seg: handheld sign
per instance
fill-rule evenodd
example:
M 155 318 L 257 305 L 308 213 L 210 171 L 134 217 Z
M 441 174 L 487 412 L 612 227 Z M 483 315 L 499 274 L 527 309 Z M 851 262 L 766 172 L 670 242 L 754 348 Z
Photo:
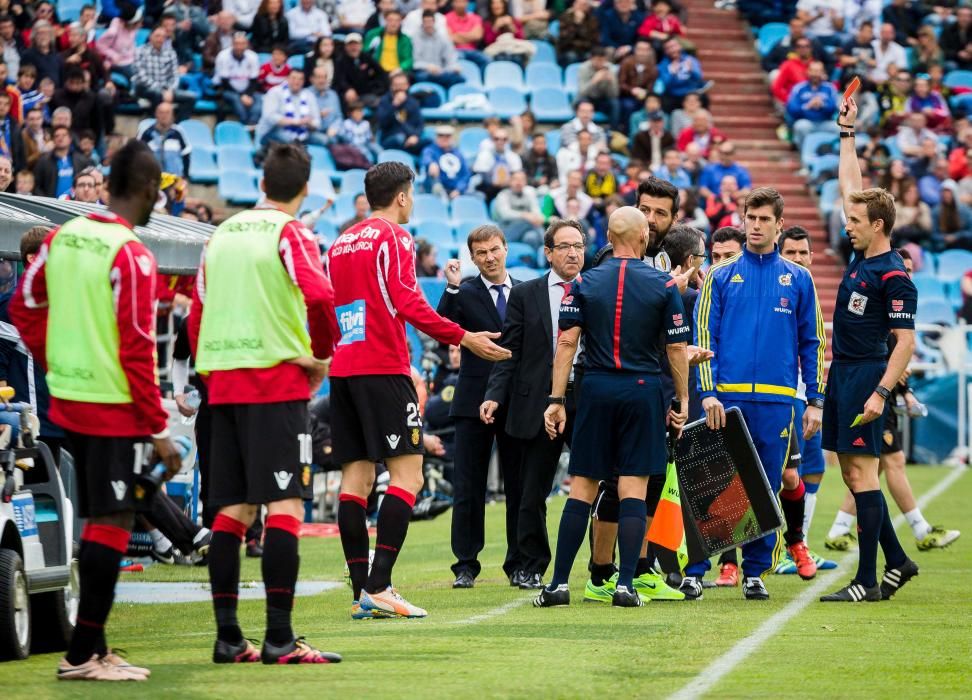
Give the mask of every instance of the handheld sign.
M 850 99 L 861 86 L 861 82 L 859 78 L 855 76 L 847 86 L 843 94 L 843 100 L 845 101 Z

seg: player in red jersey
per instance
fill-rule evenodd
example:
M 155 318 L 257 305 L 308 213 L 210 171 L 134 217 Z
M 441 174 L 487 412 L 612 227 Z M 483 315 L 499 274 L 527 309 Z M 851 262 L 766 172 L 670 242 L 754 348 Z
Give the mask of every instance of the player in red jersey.
M 330 369 L 333 448 L 334 461 L 344 466 L 338 521 L 354 595 L 353 619 L 376 617 L 425 617 L 427 612 L 405 601 L 391 585 L 391 572 L 404 541 L 416 495 L 422 487 L 422 424 L 416 392 L 411 380 L 405 323 L 446 344 L 460 344 L 484 359 L 495 361 L 510 358 L 510 352 L 492 343 L 500 333 L 470 333 L 435 313 L 417 287 L 413 237 L 400 225 L 408 222 L 413 205 L 413 171 L 400 163 L 391 162 L 374 165 L 365 177 L 365 191 L 373 215 L 341 235 L 328 252 L 328 265 L 334 292 L 334 303 L 341 335 Z M 374 561 L 369 574 L 369 539 L 366 523 L 366 501 L 372 489 L 376 461 L 383 460 L 392 477 L 379 511 Z

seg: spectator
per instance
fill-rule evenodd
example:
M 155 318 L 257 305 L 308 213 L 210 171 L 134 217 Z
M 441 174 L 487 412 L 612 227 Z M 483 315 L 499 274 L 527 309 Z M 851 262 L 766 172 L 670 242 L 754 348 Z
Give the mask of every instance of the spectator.
M 414 40 L 422 31 L 424 12 L 432 12 L 435 31 L 445 40 L 450 40 L 448 24 L 445 16 L 439 12 L 439 3 L 435 0 L 421 0 L 418 7 L 409 11 L 402 22 L 402 33 Z
M 364 29 L 365 34 L 373 29 L 377 27 L 384 27 L 384 16 L 389 10 L 398 9 L 404 13 L 405 11 L 396 0 L 379 0 L 375 10 L 371 15 L 365 24 Z
M 20 55 L 21 47 L 19 46 L 13 19 L 9 14 L 0 14 L 0 56 L 8 67 L 9 74 L 13 76 L 18 75 L 20 67 Z
M 63 125 L 53 129 L 53 147 L 51 151 L 40 156 L 34 168 L 35 183 L 34 195 L 58 198 L 71 189 L 75 174 L 92 164 L 90 160 L 73 147 L 71 130 Z
M 908 114 L 903 125 L 898 130 L 896 139 L 901 152 L 909 159 L 919 158 L 922 151 L 922 141 L 929 139 L 938 142 L 935 133 L 927 128 L 927 119 L 923 112 L 917 111 Z
M 928 205 L 920 200 L 917 183 L 910 179 L 903 189 L 902 197 L 894 203 L 896 212 L 893 234 L 896 247 L 910 242 L 927 248 L 931 242 L 932 224 L 931 210 Z
M 793 17 L 789 22 L 789 34 L 780 40 L 761 61 L 762 68 L 768 72 L 778 69 L 791 55 L 799 41 L 805 39 L 810 42 L 812 49 L 812 55 L 814 59 L 822 61 L 827 65 L 828 55 L 822 44 L 816 39 L 807 35 L 805 22 L 798 17 Z
M 544 194 L 552 187 L 556 187 L 558 180 L 558 171 L 557 164 L 553 156 L 549 153 L 545 134 L 539 132 L 533 138 L 528 151 L 522 159 L 524 171 L 527 175 L 528 184 Z
M 364 108 L 362 102 L 351 102 L 348 107 L 348 116 L 341 124 L 338 135 L 338 140 L 342 143 L 354 146 L 364 158 L 373 163 L 377 158 L 378 148 L 374 141 L 370 123 L 364 118 Z
M 620 92 L 621 119 L 622 131 L 624 126 L 628 125 L 631 115 L 638 111 L 652 91 L 658 76 L 658 71 L 653 50 L 648 42 L 639 40 L 635 45 L 633 54 L 622 59 L 618 71 L 618 81 Z
M 376 117 L 379 142 L 382 148 L 401 149 L 417 156 L 428 142 L 423 137 L 424 123 L 419 102 L 408 94 L 409 79 L 403 72 L 391 76 L 390 91 L 380 99 L 376 112 Z
M 435 141 L 424 148 L 421 155 L 420 168 L 426 175 L 425 186 L 427 191 L 452 199 L 466 193 L 470 184 L 471 172 L 462 154 L 454 145 L 454 128 L 447 125 L 437 126 L 435 132 Z
M 491 138 L 482 143 L 473 166 L 473 172 L 481 175 L 481 182 L 479 188 L 485 193 L 488 200 L 492 200 L 500 190 L 507 187 L 510 183 L 512 173 L 521 171 L 523 167 L 521 157 L 510 147 L 508 131 L 499 127 L 493 133 Z
M 214 70 L 216 59 L 220 52 L 232 47 L 232 40 L 235 33 L 236 19 L 232 13 L 224 9 L 216 15 L 215 28 L 207 37 L 203 44 L 202 55 L 202 63 L 204 71 L 208 73 Z
M 883 23 L 880 28 L 879 37 L 873 43 L 876 65 L 869 75 L 870 80 L 876 84 L 885 83 L 889 77 L 889 67 L 893 65 L 897 68 L 906 70 L 909 64 L 907 59 L 907 55 L 903 47 L 894 41 L 895 35 L 895 27 L 888 23 Z
M 678 218 L 679 222 L 707 232 L 710 230 L 710 225 L 703 208 L 699 206 L 699 199 L 695 189 L 689 189 L 684 191 L 680 191 L 680 206 Z
M 468 2 L 464 0 L 452 0 L 452 10 L 445 15 L 447 30 L 451 40 L 459 53 L 460 58 L 472 61 L 482 70 L 489 62 L 489 58 L 479 50 L 484 34 L 484 24 L 482 18 L 477 14 L 468 12 Z
M 749 171 L 743 166 L 734 160 L 735 148 L 732 142 L 724 140 L 718 147 L 718 153 L 719 161 L 711 163 L 705 167 L 700 178 L 699 191 L 700 196 L 707 198 L 711 195 L 719 195 L 722 180 L 728 175 L 732 175 L 737 186 L 738 196 L 745 196 L 752 187 L 752 180 Z
M 669 126 L 672 134 L 679 135 L 688 127 L 692 125 L 695 115 L 701 111 L 705 111 L 701 97 L 695 93 L 689 93 L 684 98 L 681 107 L 672 112 Z
M 25 157 L 25 167 L 32 170 L 40 156 L 53 148 L 53 143 L 50 134 L 43 124 L 43 111 L 36 107 L 26 113 L 21 133 Z
M 565 180 L 568 174 L 576 170 L 585 172 L 593 166 L 597 156 L 604 149 L 594 143 L 590 131 L 580 131 L 577 140 L 569 146 L 562 145 L 558 152 L 556 157 L 559 179 L 562 184 Z
M 937 36 L 934 28 L 930 26 L 923 26 L 917 35 L 917 43 L 914 47 L 913 58 L 911 69 L 917 72 L 928 72 L 932 66 L 944 66 L 945 58 L 944 52 L 938 42 Z
M 946 60 L 954 64 L 957 68 L 965 70 L 972 69 L 972 7 L 964 4 L 958 7 L 956 11 L 956 21 L 945 25 L 941 32 L 940 42 Z
M 411 72 L 413 64 L 413 51 L 411 39 L 401 32 L 402 16 L 398 10 L 392 10 L 385 14 L 385 26 L 373 29 L 364 37 L 364 50 L 374 58 L 385 72 L 392 76 L 402 72 Z
M 334 88 L 342 98 L 345 105 L 359 101 L 368 106 L 373 107 L 377 105 L 381 97 L 388 89 L 388 76 L 375 60 L 362 51 L 362 38 L 360 34 L 352 33 L 346 36 L 344 53 L 335 62 Z
M 414 242 L 416 258 L 415 264 L 417 277 L 434 278 L 439 278 L 441 271 L 437 261 L 437 251 L 435 245 L 424 238 L 416 238 Z
M 429 11 L 423 11 L 421 31 L 412 37 L 414 76 L 416 82 L 426 81 L 435 83 L 446 88 L 465 81 L 460 69 L 455 47 L 450 38 L 444 38 L 436 29 L 435 19 L 436 13 Z
M 602 47 L 596 47 L 591 51 L 590 58 L 581 65 L 578 74 L 578 98 L 582 100 L 588 100 L 593 104 L 595 109 L 607 114 L 613 129 L 622 130 L 618 78 L 612 69 L 607 57 L 607 50 Z
M 26 155 L 20 127 L 10 114 L 11 103 L 10 94 L 4 92 L 0 94 L 0 153 L 11 161 L 15 172 L 26 167 Z
M 509 186 L 498 192 L 493 203 L 493 209 L 496 221 L 502 228 L 509 242 L 521 242 L 538 249 L 543 241 L 543 228 L 544 219 L 535 190 L 527 184 L 526 174 L 520 169 L 510 176 Z
M 688 145 L 693 143 L 698 145 L 702 158 L 708 158 L 712 145 L 717 145 L 725 140 L 725 136 L 716 128 L 712 124 L 711 114 L 705 110 L 699 110 L 693 119 L 691 126 L 684 129 L 679 135 L 677 141 L 677 147 L 679 151 L 686 152 Z
M 664 153 L 662 166 L 654 170 L 652 174 L 657 178 L 671 183 L 679 190 L 692 188 L 692 181 L 688 172 L 682 167 L 681 156 L 677 149 L 669 148 Z
M 484 45 L 487 49 L 486 54 L 496 60 L 510 60 L 523 64 L 525 57 L 518 49 L 523 47 L 510 40 L 524 40 L 524 35 L 522 26 L 519 21 L 510 14 L 507 0 L 489 0 L 489 6 L 484 26 Z
M 174 111 L 172 103 L 160 103 L 155 109 L 155 121 L 148 123 L 140 129 L 137 138 L 147 143 L 158 161 L 163 172 L 171 173 L 179 177 L 187 177 L 190 171 L 190 156 L 192 148 L 188 138 L 182 127 L 174 122 Z
M 324 70 L 327 78 L 328 84 L 333 84 L 335 75 L 335 54 L 334 41 L 332 37 L 320 37 L 316 43 L 313 49 L 305 55 L 304 62 L 304 71 L 313 74 L 315 68 L 320 67 Z
M 808 39 L 804 38 L 797 41 L 795 45 L 795 55 L 783 62 L 772 84 L 771 92 L 780 105 L 786 105 L 793 88 L 808 79 L 810 65 L 813 60 L 812 45 Z
M 656 0 L 652 5 L 652 14 L 648 15 L 641 24 L 638 30 L 638 36 L 650 42 L 656 52 L 661 53 L 664 43 L 671 39 L 678 37 L 683 37 L 685 33 L 678 18 L 671 13 L 672 8 L 668 0 Z
M 272 89 L 265 95 L 262 113 L 256 132 L 258 143 L 264 146 L 272 142 L 295 143 L 306 143 L 320 128 L 320 116 L 314 95 L 304 87 L 304 71 L 299 69 L 293 69 L 287 77 L 287 82 Z
M 286 13 L 286 17 L 291 41 L 290 50 L 294 53 L 303 53 L 309 50 L 320 37 L 332 35 L 331 28 L 328 16 L 324 11 L 315 6 L 314 0 L 299 0 L 299 4 Z M 368 4 L 366 0 L 358 0 L 359 4 L 364 5 Z
M 222 9 L 232 14 L 235 18 L 235 28 L 247 31 L 251 29 L 260 4 L 260 0 L 222 0 Z
M 370 17 L 375 11 L 374 3 L 370 0 L 339 0 L 337 7 L 337 17 L 342 32 L 350 32 L 359 33 L 363 32 Z
M 562 146 L 569 146 L 576 143 L 579 131 L 586 131 L 590 133 L 594 144 L 600 148 L 607 148 L 606 134 L 602 128 L 594 122 L 595 107 L 589 100 L 580 100 L 575 107 L 575 118 L 561 127 L 560 132 Z
M 941 198 L 932 215 L 932 230 L 934 238 L 940 248 L 961 248 L 972 251 L 972 210 L 957 199 L 957 186 L 952 180 L 942 185 Z
M 890 135 L 896 132 L 900 124 L 907 116 L 906 104 L 911 92 L 911 77 L 907 70 L 895 70 L 894 75 L 885 83 L 878 88 L 877 97 L 881 126 L 886 134 Z
M 793 141 L 799 150 L 805 138 L 809 133 L 838 133 L 838 128 L 835 120 L 838 104 L 838 96 L 835 87 L 826 78 L 824 66 L 818 61 L 812 61 L 809 67 L 807 81 L 797 84 L 793 89 L 786 104 L 786 120 L 792 129 Z
M 89 75 L 91 88 L 95 89 L 105 86 L 111 82 L 104 66 L 104 60 L 87 42 L 87 34 L 81 22 L 74 22 L 67 28 L 68 46 L 61 54 L 61 59 L 66 71 L 72 66 L 78 66 Z M 115 86 L 111 85 L 112 91 Z
M 926 151 L 921 160 L 921 169 L 915 168 L 914 174 L 918 179 L 920 198 L 934 208 L 940 202 L 942 189 L 948 179 L 948 172 L 949 164 L 947 159 L 940 155 L 937 141 L 928 141 L 923 144 Z
M 59 198 L 63 199 L 85 203 L 97 203 L 99 200 L 100 181 L 103 181 L 103 176 L 94 166 L 89 166 L 76 174 L 73 181 L 73 185 L 71 190 Z
M 150 35 L 148 43 L 138 49 L 135 74 L 133 82 L 136 96 L 148 99 L 153 109 L 160 102 L 173 102 L 177 104 L 177 122 L 190 117 L 193 106 L 198 98 L 196 94 L 179 88 L 180 73 L 177 58 L 173 49 L 164 46 L 165 32 L 161 27 L 156 27 Z
M 39 96 L 36 102 L 43 108 L 45 115 L 45 119 L 50 120 L 54 111 L 50 107 L 50 102 L 53 98 L 54 93 L 56 89 L 54 82 L 49 77 L 45 77 L 40 81 L 39 88 Z M 28 68 L 33 67 L 28 64 Z
M 251 50 L 245 33 L 239 31 L 234 35 L 232 47 L 219 53 L 216 60 L 213 82 L 223 101 L 242 124 L 253 125 L 259 121 L 262 105 L 262 98 L 259 79 L 260 71 L 259 59 L 255 51 Z
M 653 93 L 649 93 L 644 100 L 643 107 L 630 116 L 628 124 L 629 134 L 629 139 L 633 139 L 639 131 L 643 131 L 650 128 L 650 121 L 649 116 L 656 112 L 662 112 L 664 125 L 668 130 L 668 118 L 662 110 L 662 104 L 660 96 Z
M 10 97 L 11 101 L 10 115 L 18 125 L 22 123 L 24 113 L 22 105 L 21 95 L 18 89 L 8 81 L 7 67 L 0 56 L 0 92 L 4 92 Z
M 660 78 L 664 86 L 664 94 L 663 99 L 669 111 L 680 105 L 687 94 L 692 93 L 702 93 L 708 86 L 703 79 L 701 66 L 695 57 L 683 53 L 682 47 L 678 40 L 673 39 L 666 42 L 664 46 L 665 56 L 658 68 Z
M 546 0 L 511 0 L 510 10 L 513 17 L 522 24 L 525 39 L 547 39 L 548 35 L 548 24 L 551 14 L 546 8 Z
M 38 20 L 33 26 L 30 39 L 30 47 L 21 53 L 21 64 L 33 64 L 37 69 L 38 79 L 48 77 L 53 80 L 56 86 L 60 86 L 62 78 L 63 64 L 60 56 L 56 50 L 54 30 L 50 22 L 43 20 Z
M 200 7 L 186 5 L 182 0 L 175 0 L 172 4 L 166 7 L 159 22 L 165 30 L 170 45 L 176 53 L 179 62 L 187 72 L 192 68 L 195 53 L 198 49 L 198 44 L 207 37 L 210 29 L 208 21 Z M 196 20 L 195 25 L 190 15 Z
M 592 200 L 592 206 L 603 213 L 608 198 L 617 194 L 619 188 L 618 179 L 614 171 L 614 163 L 610 154 L 603 152 L 596 157 L 594 168 L 587 172 L 584 179 L 584 191 Z
M 648 115 L 649 128 L 634 135 L 631 148 L 632 157 L 648 164 L 650 170 L 661 167 L 665 151 L 675 147 L 676 143 L 675 139 L 665 128 L 664 113 L 659 110 Z
M 352 218 L 339 224 L 338 231 L 341 233 L 364 220 L 370 215 L 370 211 L 367 197 L 363 194 L 357 194 L 354 199 L 353 202 L 355 212 Z
M 798 0 L 796 11 L 798 16 L 806 25 L 806 31 L 809 36 L 816 38 L 829 45 L 836 45 L 844 26 L 844 0 Z
M 634 0 L 615 0 L 613 7 L 609 7 L 601 12 L 599 17 L 601 45 L 612 50 L 615 62 L 630 53 L 636 40 L 638 29 L 644 20 L 644 14 L 634 7 Z
M 252 49 L 258 53 L 269 53 L 275 45 L 289 45 L 290 41 L 289 23 L 284 11 L 282 0 L 262 0 L 253 21 L 252 28 Z M 306 65 L 304 69 L 310 69 Z
M 890 4 L 884 7 L 881 18 L 884 23 L 891 24 L 896 29 L 895 41 L 901 45 L 914 44 L 918 43 L 916 39 L 926 11 L 922 10 L 917 3 L 913 3 L 909 0 L 891 0 Z
M 738 183 L 733 175 L 725 175 L 719 184 L 718 194 L 714 193 L 709 195 L 706 199 L 705 213 L 713 230 L 725 226 L 739 226 L 742 222 L 738 214 L 739 206 L 744 203 L 745 197 L 740 197 Z
M 866 89 L 870 89 L 874 86 L 870 82 L 870 73 L 877 67 L 876 54 L 873 44 L 874 40 L 873 25 L 869 22 L 862 22 L 853 37 L 844 43 L 840 49 L 838 63 L 841 69 L 840 84 L 845 86 L 855 77 L 867 82 Z
M 287 82 L 287 78 L 292 70 L 292 66 L 288 63 L 287 48 L 279 45 L 273 48 L 270 55 L 270 59 L 260 67 L 258 74 L 258 82 L 261 89 L 265 94 L 272 89 Z
M 881 178 L 879 186 L 887 190 L 897 201 L 902 198 L 907 185 L 913 180 L 907 167 L 904 160 L 896 158 L 892 161 L 887 173 Z
M 590 7 L 590 0 L 574 0 L 570 8 L 563 12 L 559 18 L 559 32 L 556 45 L 559 65 L 563 66 L 582 61 L 598 43 L 600 32 L 599 20 Z
M 924 115 L 929 129 L 939 133 L 947 133 L 951 128 L 951 114 L 947 103 L 941 94 L 931 89 L 929 76 L 925 74 L 920 74 L 915 76 L 912 93 L 906 102 L 905 109 L 911 113 L 920 113 Z
M 72 111 L 72 119 L 73 131 L 76 136 L 83 130 L 90 129 L 98 138 L 104 134 L 103 115 L 103 108 L 96 95 L 87 85 L 86 77 L 83 69 L 74 64 L 65 71 L 64 86 L 56 90 L 50 105 L 51 110 L 62 106 L 67 107 Z
M 22 195 L 35 195 L 35 178 L 32 170 L 23 170 L 16 173 L 15 178 L 15 193 Z
M 320 116 L 320 125 L 319 134 L 328 141 L 336 133 L 343 118 L 340 98 L 330 85 L 327 71 L 324 66 L 318 65 L 311 71 L 311 86 L 309 90 L 315 98 Z
M 0 156 L 0 192 L 10 192 L 14 179 L 14 171 L 10 159 L 5 156 Z
M 562 218 L 577 218 L 581 220 L 586 220 L 593 206 L 593 202 L 583 189 L 583 173 L 579 170 L 568 173 L 561 186 L 551 191 L 550 196 L 558 215 Z M 572 210 L 569 204 L 572 199 L 577 210 Z

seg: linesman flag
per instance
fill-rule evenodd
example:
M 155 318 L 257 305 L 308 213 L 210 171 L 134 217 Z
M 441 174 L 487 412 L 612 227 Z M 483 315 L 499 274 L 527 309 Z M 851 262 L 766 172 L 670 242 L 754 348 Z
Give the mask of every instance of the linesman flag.
M 665 484 L 654 517 L 646 535 L 648 541 L 675 553 L 679 570 L 683 570 L 688 563 L 688 555 L 675 455 L 676 438 L 670 430 L 667 443 L 668 459 Z M 673 410 L 679 411 L 679 403 L 676 399 L 673 403 Z

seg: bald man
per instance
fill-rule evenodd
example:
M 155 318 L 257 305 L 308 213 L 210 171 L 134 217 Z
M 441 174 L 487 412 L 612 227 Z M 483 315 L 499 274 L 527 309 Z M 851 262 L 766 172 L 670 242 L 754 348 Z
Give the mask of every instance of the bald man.
M 646 495 L 649 478 L 665 480 L 667 422 L 679 433 L 686 420 L 688 400 L 688 360 L 686 349 L 691 333 L 677 286 L 669 275 L 640 262 L 647 243 L 648 221 L 637 208 L 621 207 L 609 219 L 608 234 L 615 256 L 585 274 L 582 280 L 576 280 L 561 305 L 559 320 L 560 333 L 554 362 L 552 394 L 544 417 L 547 434 L 554 440 L 566 426 L 564 395 L 573 358 L 583 333 L 585 348 L 584 378 L 577 410 L 569 472 L 573 479 L 560 524 L 553 578 L 533 602 L 537 608 L 570 604 L 568 577 L 579 547 L 586 536 L 590 511 L 600 480 L 609 479 L 616 468 L 619 475 L 618 547 L 621 566 L 611 605 L 621 607 L 640 607 L 644 602 L 632 583 L 646 529 Z M 676 396 L 681 405 L 679 412 L 665 409 L 661 380 L 662 365 L 657 342 L 663 334 Z

